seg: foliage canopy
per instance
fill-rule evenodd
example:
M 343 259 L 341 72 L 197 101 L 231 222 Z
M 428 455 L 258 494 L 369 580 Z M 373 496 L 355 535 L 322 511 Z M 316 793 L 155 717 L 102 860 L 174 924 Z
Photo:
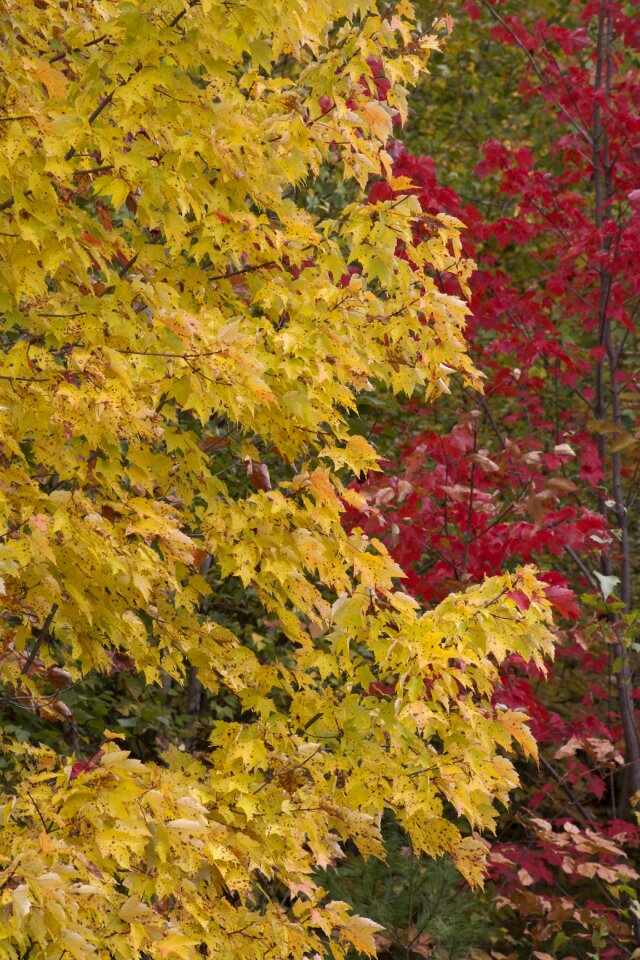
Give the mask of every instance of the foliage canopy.
M 379 467 L 375 448 L 348 427 L 359 394 L 382 388 L 436 398 L 456 370 L 471 387 L 479 384 L 463 338 L 470 262 L 460 256 L 459 221 L 447 215 L 425 215 L 405 180 L 394 178 L 385 146 L 395 111 L 406 115 L 406 87 L 416 82 L 438 37 L 421 31 L 406 0 L 392 11 L 354 0 L 157 3 L 24 3 L 5 0 L 0 4 L 3 117 L 0 126 L 0 260 L 3 364 L 0 386 L 3 612 L 0 655 L 4 700 L 56 719 L 67 709 L 59 689 L 124 657 L 152 684 L 194 668 L 208 690 L 231 690 L 240 704 L 239 720 L 216 724 L 208 753 L 195 758 L 171 749 L 160 764 L 142 764 L 110 736 L 95 763 L 79 771 L 47 748 L 4 743 L 16 756 L 0 806 L 3 828 L 0 868 L 0 950 L 8 957 L 245 957 L 343 956 L 349 944 L 370 953 L 376 926 L 325 897 L 312 872 L 333 862 L 348 839 L 365 855 L 381 856 L 380 817 L 390 808 L 420 852 L 451 855 L 468 880 L 481 880 L 485 844 L 452 822 L 452 811 L 476 828 L 488 828 L 517 779 L 505 751 L 516 741 L 535 753 L 524 715 L 491 702 L 498 665 L 512 650 L 540 664 L 551 648 L 548 601 L 530 569 L 488 580 L 424 613 L 395 585 L 402 572 L 381 542 L 340 523 L 345 506 L 371 509 L 344 479 Z M 267 660 L 207 613 L 205 601 L 225 578 L 234 578 L 280 627 L 277 655 Z M 335 217 L 320 219 L 305 208 L 305 193 L 328 161 L 363 188 L 371 177 L 387 178 L 398 198 L 368 204 L 360 194 Z M 385 104 L 372 93 L 372 57 L 390 84 Z M 444 268 L 460 282 L 457 295 L 441 293 L 434 277 Z M 392 684 L 393 697 L 375 696 L 376 684 Z

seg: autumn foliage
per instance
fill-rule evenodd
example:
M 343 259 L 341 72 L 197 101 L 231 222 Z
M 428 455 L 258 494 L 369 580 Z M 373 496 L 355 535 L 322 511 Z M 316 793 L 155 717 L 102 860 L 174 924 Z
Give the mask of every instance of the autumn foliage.
M 638 903 L 638 832 L 634 809 L 640 786 L 640 758 L 636 718 L 638 633 L 637 596 L 637 352 L 640 138 L 637 10 L 619 3 L 549 4 L 534 11 L 517 4 L 470 4 L 457 6 L 460 55 L 482 31 L 484 60 L 473 64 L 488 85 L 492 73 L 516 66 L 509 123 L 494 117 L 495 135 L 477 143 L 474 173 L 456 170 L 442 145 L 437 160 L 429 154 L 428 129 L 418 117 L 409 147 L 399 142 L 390 146 L 396 175 L 411 178 L 424 212 L 444 210 L 467 224 L 462 251 L 479 264 L 470 281 L 473 309 L 467 338 L 488 379 L 482 397 L 456 389 L 436 409 L 409 403 L 396 418 L 385 473 L 356 486 L 373 508 L 368 516 L 349 515 L 372 535 L 381 536 L 408 574 L 408 590 L 424 602 L 437 601 L 483 576 L 511 569 L 518 562 L 536 562 L 559 627 L 556 663 L 547 678 L 512 656 L 503 666 L 499 702 L 529 714 L 532 730 L 542 749 L 539 767 L 523 766 L 517 813 L 503 817 L 491 855 L 497 951 L 513 956 L 609 958 L 633 955 L 640 935 Z M 394 198 L 393 186 L 379 180 L 368 191 L 372 202 Z M 447 99 L 456 103 L 450 87 L 432 103 L 432 120 Z M 379 422 L 373 432 L 388 441 L 391 428 Z M 438 279 L 449 292 L 456 282 L 445 274 Z M 514 591 L 515 601 L 525 610 L 529 598 Z M 460 193 L 446 182 L 456 176 Z
M 373 952 L 376 924 L 326 896 L 315 871 L 337 862 L 347 844 L 366 856 L 383 857 L 381 815 L 390 810 L 417 850 L 435 858 L 447 854 L 471 883 L 482 879 L 488 844 L 475 831 L 493 827 L 519 777 L 508 755 L 516 743 L 536 755 L 526 716 L 496 698 L 500 667 L 515 654 L 541 671 L 552 648 L 549 598 L 529 567 L 503 572 L 424 609 L 398 585 L 404 574 L 381 540 L 343 522 L 345 509 L 371 510 L 351 480 L 379 468 L 379 453 L 352 425 L 360 398 L 389 391 L 436 401 L 456 375 L 469 390 L 481 386 L 464 338 L 471 262 L 461 251 L 460 222 L 445 211 L 426 211 L 386 147 L 395 119 L 406 119 L 406 88 L 417 82 L 447 23 L 421 28 L 406 1 L 389 10 L 351 0 L 245 2 L 19 3 L 1 3 L 2 115 L 0 124 L 0 258 L 3 357 L 0 390 L 3 609 L 0 646 L 4 735 L 0 888 L 0 952 L 10 958 L 303 958 Z M 119 673 L 135 674 L 160 691 L 192 671 L 211 697 L 229 698 L 234 708 L 216 721 L 197 757 L 169 742 L 157 760 L 140 759 L 104 724 L 101 747 L 83 758 L 46 735 L 15 736 L 19 711 L 81 733 L 67 701 L 78 685 Z M 275 640 L 266 651 L 252 632 L 226 624 L 214 601 L 229 585 L 269 623 Z M 309 199 L 329 167 L 348 184 L 338 211 Z M 388 185 L 389 197 L 366 198 L 372 177 Z

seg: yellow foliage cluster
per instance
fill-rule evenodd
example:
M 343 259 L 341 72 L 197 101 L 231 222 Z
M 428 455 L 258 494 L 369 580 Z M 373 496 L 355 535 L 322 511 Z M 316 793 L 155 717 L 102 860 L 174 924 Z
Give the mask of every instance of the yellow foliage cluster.
M 0 953 L 10 958 L 276 958 L 344 957 L 349 944 L 371 953 L 376 926 L 326 898 L 313 879 L 313 868 L 334 862 L 349 839 L 366 855 L 382 855 L 379 827 L 383 809 L 393 810 L 420 851 L 451 856 L 471 882 L 482 879 L 484 841 L 463 835 L 445 814 L 451 807 L 475 828 L 489 828 L 517 778 L 505 752 L 517 741 L 536 752 L 523 716 L 491 705 L 498 664 L 512 650 L 539 663 L 551 649 L 548 606 L 530 570 L 487 581 L 425 613 L 395 587 L 402 574 L 382 544 L 341 526 L 344 503 L 366 506 L 340 477 L 377 467 L 376 450 L 347 426 L 358 396 L 375 388 L 437 397 L 454 371 L 475 387 L 479 379 L 464 349 L 465 286 L 472 264 L 460 258 L 459 223 L 449 217 L 424 217 L 408 183 L 393 182 L 401 198 L 369 205 L 360 198 L 324 220 L 304 205 L 309 186 L 328 162 L 362 189 L 371 175 L 392 179 L 386 146 L 393 112 L 406 113 L 406 88 L 417 80 L 437 39 L 417 24 L 410 4 L 354 0 L 34 0 L 0 0 L 0 291 L 2 366 L 0 377 L 0 577 L 0 673 L 5 704 L 12 696 L 44 714 L 65 711 L 48 687 L 56 670 L 73 682 L 124 653 L 150 683 L 194 665 L 208 690 L 231 689 L 253 721 L 217 724 L 208 755 L 197 760 L 170 751 L 163 766 L 142 765 L 110 739 L 96 768 L 76 776 L 48 749 L 12 746 L 23 775 L 13 794 L 0 797 Z M 229 630 L 201 613 L 213 581 L 201 574 L 203 556 L 255 594 L 288 639 L 287 660 L 265 664 Z M 386 103 L 378 103 L 367 84 L 374 56 L 392 85 Z M 443 269 L 459 278 L 461 299 L 439 293 L 433 277 Z M 261 461 L 266 448 L 283 468 L 274 487 Z M 255 465 L 253 486 L 230 481 L 230 469 Z M 369 695 L 371 684 L 393 682 L 392 698 Z M 532 599 L 525 613 L 509 595 L 516 588 Z

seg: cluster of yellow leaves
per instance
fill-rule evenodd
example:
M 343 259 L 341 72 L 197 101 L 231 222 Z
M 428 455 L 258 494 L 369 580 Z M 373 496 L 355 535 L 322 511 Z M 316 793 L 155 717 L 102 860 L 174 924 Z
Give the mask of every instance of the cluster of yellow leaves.
M 447 801 L 475 827 L 492 826 L 495 798 L 505 802 L 517 779 L 510 761 L 495 750 L 518 741 L 527 752 L 536 751 L 522 713 L 492 707 L 487 698 L 507 646 L 535 659 L 550 646 L 544 626 L 521 613 L 507 594 L 512 586 L 530 591 L 535 606 L 543 603 L 526 571 L 518 581 L 506 576 L 451 598 L 419 618 L 407 598 L 394 594 L 388 613 L 368 614 L 369 600 L 356 595 L 335 604 L 325 651 L 302 647 L 295 676 L 281 673 L 280 686 L 290 692 L 290 710 L 281 714 L 267 694 L 278 681 L 275 668 L 254 670 L 254 685 L 240 692 L 245 706 L 262 717 L 253 723 L 219 723 L 211 736 L 211 753 L 198 760 L 170 750 L 164 767 L 141 764 L 110 741 L 96 767 L 69 780 L 70 771 L 45 749 L 25 749 L 18 794 L 4 801 L 0 917 L 0 947 L 12 958 L 30 945 L 36 956 L 50 959 L 61 946 L 73 957 L 189 957 L 308 957 L 314 953 L 343 958 L 349 944 L 370 953 L 376 926 L 349 914 L 346 904 L 325 901 L 323 890 L 313 880 L 313 868 L 335 863 L 345 840 L 352 840 L 364 856 L 383 856 L 379 828 L 383 808 L 393 808 L 418 849 L 432 856 L 450 855 L 470 882 L 481 882 L 486 844 L 476 836 L 463 837 L 444 812 Z M 364 694 L 362 688 L 386 673 L 401 677 L 393 699 Z M 373 658 L 348 652 L 367 629 Z M 333 675 L 346 682 L 341 688 L 318 682 Z M 432 676 L 431 689 L 425 693 L 425 678 Z
M 319 811 L 307 807 L 317 799 L 310 788 L 299 790 L 293 803 L 281 787 L 262 792 L 249 781 L 232 775 L 241 762 L 242 751 L 237 748 L 215 774 L 203 764 L 181 755 L 167 756 L 172 768 L 146 767 L 110 742 L 96 770 L 68 781 L 69 770 L 57 770 L 55 758 L 40 750 L 39 769 L 22 796 L 8 800 L 1 809 L 5 853 L 13 859 L 7 876 L 19 876 L 20 883 L 11 883 L 1 915 L 11 940 L 0 939 L 4 956 L 19 956 L 32 944 L 46 957 L 63 948 L 73 957 L 110 956 L 192 957 L 205 946 L 211 955 L 224 957 L 261 956 L 277 943 L 282 956 L 298 956 L 312 948 L 323 949 L 319 936 L 340 927 L 342 942 L 359 943 L 368 925 L 349 915 L 345 903 L 320 904 L 322 892 L 307 881 L 309 855 L 301 848 L 304 841 L 319 857 L 342 836 L 366 832 L 352 812 L 327 794 Z M 288 910 L 276 900 L 257 910 L 251 901 L 256 897 L 256 876 L 275 884 L 290 902 Z M 46 811 L 31 844 L 19 850 L 25 823 L 32 820 L 38 810 Z M 268 829 L 275 816 L 278 829 Z
M 439 292 L 433 278 L 441 270 L 458 277 L 462 297 L 472 265 L 460 258 L 459 223 L 447 216 L 425 218 L 410 190 L 391 202 L 348 204 L 336 218 L 320 220 L 305 207 L 305 190 L 328 161 L 363 187 L 371 175 L 391 178 L 387 141 L 392 111 L 405 115 L 406 87 L 417 79 L 436 40 L 420 31 L 408 1 L 378 7 L 374 0 L 163 0 L 0 1 L 0 291 L 2 366 L 0 377 L 0 572 L 4 611 L 0 624 L 0 671 L 5 697 L 47 711 L 50 671 L 63 670 L 71 683 L 123 653 L 150 683 L 194 665 L 207 689 L 232 689 L 254 721 L 219 725 L 201 762 L 170 754 L 166 767 L 141 765 L 111 744 L 96 769 L 72 780 L 46 751 L 26 751 L 16 796 L 3 798 L 3 843 L 0 852 L 0 949 L 7 957 L 214 957 L 299 958 L 372 949 L 375 925 L 324 899 L 311 877 L 315 866 L 333 863 L 348 839 L 366 855 L 382 855 L 379 826 L 383 808 L 394 810 L 420 851 L 451 855 L 469 880 L 480 881 L 485 848 L 449 821 L 447 804 L 477 828 L 488 828 L 517 780 L 507 752 L 515 741 L 535 752 L 523 715 L 491 705 L 498 664 L 512 650 L 540 663 L 551 647 L 548 606 L 530 570 L 489 581 L 423 615 L 394 584 L 402 574 L 382 544 L 341 526 L 344 503 L 367 506 L 339 477 L 378 467 L 375 449 L 347 428 L 358 395 L 375 387 L 438 396 L 453 372 L 478 385 L 464 345 L 465 301 Z M 286 662 L 262 663 L 233 633 L 202 614 L 202 602 L 215 587 L 199 570 L 208 555 L 219 574 L 250 587 L 289 640 Z M 374 99 L 365 82 L 374 56 L 392 85 L 385 105 Z M 267 449 L 289 478 L 272 485 L 261 456 Z M 394 697 L 370 696 L 371 683 L 393 683 Z M 517 587 L 533 600 L 525 613 L 508 596 Z M 254 487 L 229 479 L 247 462 Z

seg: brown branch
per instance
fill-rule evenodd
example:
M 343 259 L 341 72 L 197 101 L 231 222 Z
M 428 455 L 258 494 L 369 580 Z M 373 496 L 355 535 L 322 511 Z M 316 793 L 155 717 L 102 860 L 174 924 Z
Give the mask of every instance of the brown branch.
M 612 335 L 609 307 L 612 279 L 611 271 L 603 267 L 599 272 L 600 279 L 599 302 L 599 344 L 605 346 L 605 356 L 598 361 L 596 372 L 596 416 L 601 421 L 610 419 L 621 428 L 617 355 Z M 629 796 L 640 791 L 640 739 L 636 725 L 631 670 L 620 627 L 611 625 L 615 634 L 614 655 L 620 666 L 616 676 L 617 695 L 628 766 Z M 604 222 L 611 219 L 610 204 L 613 196 L 608 133 L 602 122 L 600 103 L 596 97 L 593 110 L 593 136 L 592 143 L 595 229 L 602 238 L 598 247 L 605 262 L 611 246 L 611 237 L 602 237 Z M 628 612 L 631 606 L 631 562 L 627 510 L 621 480 L 622 466 L 620 452 L 609 452 L 606 435 L 600 434 L 598 438 L 598 452 L 605 478 L 610 467 L 615 516 L 620 533 L 621 561 L 621 592 L 624 609 Z M 607 100 L 610 94 L 612 79 L 612 29 L 607 0 L 601 0 L 598 21 L 595 82 L 596 94 L 604 88 Z M 607 494 L 603 483 L 598 497 L 599 511 L 606 521 L 608 515 Z M 600 564 L 603 575 L 612 576 L 612 566 L 609 554 L 602 550 Z M 611 397 L 611 410 L 607 404 L 605 393 L 605 364 L 608 368 Z
M 109 38 L 107 34 L 104 34 L 86 43 L 81 47 L 76 47 L 64 52 L 59 53 L 49 60 L 49 63 L 52 64 L 66 58 L 70 54 L 90 47 L 98 44 Z
M 74 178 L 82 175 L 86 175 L 105 172 L 109 171 L 113 169 L 113 164 L 109 164 L 86 169 L 79 169 L 74 171 L 73 174 Z
M 26 790 L 27 796 L 28 796 L 36 811 L 45 831 L 45 833 L 49 833 L 49 827 L 46 822 L 38 806 L 29 790 Z
M 180 353 L 149 351 L 139 351 L 127 349 L 115 349 L 116 352 L 126 355 L 132 355 L 176 359 L 180 359 L 186 362 L 190 359 L 195 359 L 218 355 L 222 352 L 220 350 L 197 353 Z
M 223 274 L 216 275 L 206 278 L 211 282 L 227 279 L 244 274 L 258 271 L 270 267 L 279 265 L 277 261 L 273 260 L 260 264 L 252 265 Z
M 580 558 L 572 548 L 565 544 L 564 549 L 567 554 L 572 559 L 592 588 L 596 590 L 600 590 L 599 586 L 590 572 Z
M 87 119 L 90 126 L 99 116 L 102 112 L 112 101 L 117 88 L 125 85 L 131 77 L 129 77 L 111 90 L 100 102 Z M 63 158 L 67 161 L 71 160 L 76 153 L 76 149 L 72 145 Z M 141 68 L 140 64 L 134 72 L 138 72 Z
M 173 28 L 177 26 L 180 21 L 189 11 L 193 7 L 199 4 L 201 0 L 191 0 L 186 7 L 169 22 L 169 28 Z
M 7 886 L 16 872 L 18 868 L 20 861 L 18 859 L 11 871 L 5 879 L 0 886 L 0 892 Z
M 119 271 L 119 276 L 122 280 L 134 265 L 138 259 L 139 253 L 136 253 L 128 262 L 121 267 Z
M 488 419 L 492 429 L 503 451 L 507 448 L 506 440 L 495 419 L 491 411 L 487 400 L 485 396 L 480 393 L 477 398 L 485 413 Z
M 548 89 L 550 85 L 547 79 L 532 54 L 523 43 L 522 41 L 504 19 L 487 0 L 480 0 L 485 8 L 508 32 L 517 45 L 525 55 L 530 63 L 543 86 Z M 571 115 L 561 102 L 556 99 L 555 104 L 568 121 L 585 141 L 587 143 L 591 145 L 593 142 L 589 135 Z
M 42 627 L 39 632 L 33 647 L 21 671 L 21 675 L 28 675 L 31 668 L 42 646 L 50 637 L 50 630 L 52 622 L 58 609 L 58 604 L 54 603 L 51 608 L 49 613 L 46 618 Z
M 469 488 L 467 519 L 464 542 L 464 550 L 462 564 L 462 575 L 466 575 L 468 563 L 473 514 L 474 498 L 476 463 L 472 460 Z M 476 454 L 477 448 L 478 434 L 477 423 L 474 423 L 473 442 L 473 454 Z
M 564 781 L 560 775 L 546 758 L 540 755 L 539 760 L 542 765 L 564 791 L 581 815 L 587 822 L 591 822 L 593 818 L 584 807 L 568 785 Z

